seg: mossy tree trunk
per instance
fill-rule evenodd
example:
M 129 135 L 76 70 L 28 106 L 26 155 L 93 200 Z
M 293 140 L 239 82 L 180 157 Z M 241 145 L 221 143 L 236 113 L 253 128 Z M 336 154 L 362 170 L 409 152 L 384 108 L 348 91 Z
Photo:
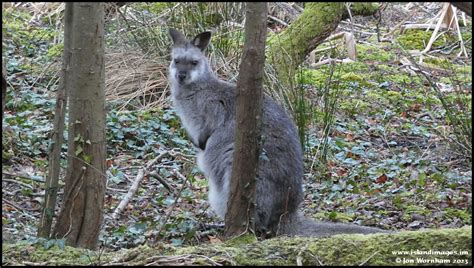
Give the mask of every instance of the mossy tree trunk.
M 2 265 L 90 265 L 127 266 L 170 265 L 233 265 L 252 266 L 265 265 L 270 266 L 303 265 L 320 266 L 324 265 L 351 266 L 365 265 L 369 266 L 432 265 L 457 265 L 472 266 L 472 226 L 467 226 L 462 228 L 448 229 L 434 229 L 419 231 L 404 231 L 399 233 L 363 235 L 358 234 L 340 235 L 324 238 L 296 237 L 279 237 L 258 242 L 237 244 L 232 241 L 227 242 L 176 248 L 165 244 L 160 244 L 155 247 L 141 246 L 126 250 L 103 252 L 91 252 L 69 247 L 61 250 L 56 247 L 46 250 L 43 246 L 20 243 L 11 245 L 4 243 L 2 249 Z M 85 255 L 90 258 L 79 258 Z
M 103 210 L 106 178 L 104 174 L 106 169 L 105 124 L 105 76 L 104 53 L 104 14 L 103 3 L 97 2 L 88 2 L 78 3 L 73 3 L 71 63 L 71 73 L 66 84 L 69 103 L 68 166 L 65 182 L 65 188 L 62 208 L 56 224 L 54 238 L 66 238 L 67 244 L 77 247 L 95 248 L 103 218 Z
M 336 28 L 341 20 L 348 17 L 348 11 L 343 2 L 316 2 L 314 3 L 306 3 L 303 13 L 282 32 L 272 37 L 268 42 L 268 57 L 274 66 L 282 83 L 288 85 L 292 84 L 292 79 L 298 66 L 304 61 L 305 57 L 328 37 Z M 375 13 L 379 5 L 372 3 L 353 3 L 351 6 L 351 15 L 370 15 Z

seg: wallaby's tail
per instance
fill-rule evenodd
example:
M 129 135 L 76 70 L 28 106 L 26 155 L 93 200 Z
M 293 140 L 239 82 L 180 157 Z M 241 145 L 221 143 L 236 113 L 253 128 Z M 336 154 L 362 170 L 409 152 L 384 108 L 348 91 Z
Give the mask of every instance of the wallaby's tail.
M 360 226 L 352 224 L 337 223 L 327 222 L 321 222 L 310 219 L 303 216 L 303 215 L 298 214 L 291 218 L 293 219 L 291 221 L 281 226 L 281 234 L 304 236 L 313 236 L 318 237 L 329 236 L 337 234 L 352 234 L 358 233 L 362 234 L 379 233 L 389 233 L 389 231 L 377 228 L 372 227 Z

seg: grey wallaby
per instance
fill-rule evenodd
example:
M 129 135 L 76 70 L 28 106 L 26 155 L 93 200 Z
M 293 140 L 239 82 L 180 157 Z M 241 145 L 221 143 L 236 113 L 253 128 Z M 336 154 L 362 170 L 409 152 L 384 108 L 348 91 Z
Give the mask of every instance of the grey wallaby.
M 236 120 L 236 85 L 219 79 L 213 72 L 207 58 L 203 52 L 210 42 L 211 32 L 200 33 L 189 42 L 182 33 L 171 28 L 169 32 L 174 43 L 169 71 L 172 101 L 185 129 L 193 143 L 197 148 L 197 162 L 199 167 L 209 181 L 209 201 L 212 208 L 220 217 L 225 218 L 228 200 L 232 166 Z M 256 194 L 256 208 L 255 223 L 258 232 L 267 236 L 282 234 L 290 235 L 321 236 L 343 233 L 364 233 L 385 232 L 380 229 L 347 224 L 316 222 L 301 215 L 298 208 L 303 199 L 302 179 L 303 175 L 303 154 L 295 124 L 278 104 L 268 96 L 264 96 L 263 107 L 262 150 L 267 156 L 260 158 Z

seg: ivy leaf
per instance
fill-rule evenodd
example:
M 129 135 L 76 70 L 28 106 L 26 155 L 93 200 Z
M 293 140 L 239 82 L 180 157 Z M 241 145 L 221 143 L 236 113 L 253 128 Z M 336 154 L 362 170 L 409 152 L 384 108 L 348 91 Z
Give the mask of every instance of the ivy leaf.
M 83 160 L 88 163 L 90 164 L 92 159 L 92 156 L 90 155 L 83 155 Z
M 78 145 L 76 149 L 75 154 L 77 156 L 84 151 L 83 150 L 83 149 L 81 145 Z
M 385 183 L 388 179 L 387 175 L 386 174 L 382 174 L 382 175 L 378 177 L 375 181 L 376 183 L 381 184 Z

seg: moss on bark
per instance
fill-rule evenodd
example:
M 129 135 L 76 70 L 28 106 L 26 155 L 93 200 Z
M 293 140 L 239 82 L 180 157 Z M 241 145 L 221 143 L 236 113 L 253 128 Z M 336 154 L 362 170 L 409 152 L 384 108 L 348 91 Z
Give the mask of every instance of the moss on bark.
M 298 65 L 303 61 L 305 56 L 330 35 L 330 34 L 337 26 L 342 17 L 344 11 L 344 7 L 343 3 L 334 2 L 327 2 L 325 3 L 307 3 L 303 13 L 284 31 L 274 36 L 268 40 L 268 57 L 270 61 L 275 67 L 280 79 L 286 84 L 292 81 L 288 81 L 289 77 L 294 77 L 294 73 Z
M 49 265 L 112 265 L 143 265 L 147 264 L 162 265 L 214 265 L 218 264 L 229 265 L 358 265 L 447 265 L 472 265 L 472 226 L 467 226 L 462 228 L 450 229 L 437 229 L 418 231 L 409 231 L 387 234 L 357 235 L 338 235 L 326 238 L 290 237 L 282 237 L 246 244 L 231 245 L 224 243 L 201 245 L 192 247 L 174 248 L 168 245 L 159 244 L 153 247 L 143 246 L 131 249 L 125 249 L 115 252 L 102 252 L 66 247 L 64 251 L 55 247 L 46 251 L 42 246 L 24 243 L 12 244 L 2 244 L 2 265 L 34 264 Z
M 307 3 L 303 13 L 282 32 L 271 37 L 268 41 L 268 58 L 275 68 L 281 81 L 288 86 L 292 81 L 288 78 L 293 78 L 297 68 L 304 60 L 306 56 L 328 37 L 336 28 L 340 21 L 348 16 L 347 9 L 342 2 L 319 2 L 315 3 Z M 351 12 L 353 16 L 358 15 L 363 15 L 365 16 L 374 14 L 380 5 L 373 3 L 353 3 L 351 6 Z

